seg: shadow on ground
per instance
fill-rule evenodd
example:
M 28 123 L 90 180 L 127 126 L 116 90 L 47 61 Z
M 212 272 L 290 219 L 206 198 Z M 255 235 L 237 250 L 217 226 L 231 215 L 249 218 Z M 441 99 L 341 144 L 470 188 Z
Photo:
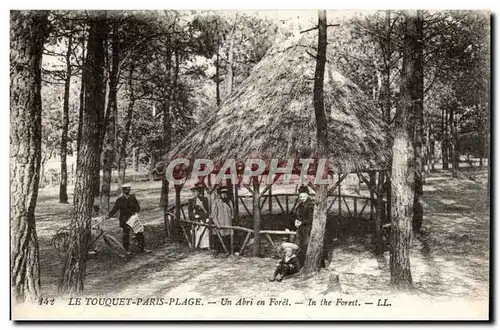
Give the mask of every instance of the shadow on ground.
M 144 205 L 142 215 L 146 223 L 146 236 L 148 247 L 154 251 L 150 254 L 140 254 L 136 252 L 131 260 L 127 262 L 107 251 L 105 246 L 101 246 L 98 253 L 89 261 L 85 294 L 92 295 L 152 297 L 157 296 L 191 296 L 212 298 L 223 297 L 269 297 L 288 293 L 303 297 L 328 293 L 329 274 L 333 272 L 340 274 L 340 294 L 375 295 L 390 292 L 389 252 L 379 257 L 372 253 L 370 227 L 370 221 L 345 217 L 329 217 L 328 229 L 329 235 L 328 247 L 331 251 L 331 262 L 328 269 L 307 280 L 297 277 L 279 283 L 266 281 L 274 270 L 277 260 L 269 243 L 263 238 L 262 242 L 265 258 L 250 258 L 251 247 L 247 251 L 245 256 L 215 257 L 213 252 L 204 250 L 193 251 L 184 245 L 166 240 L 162 225 L 162 216 L 154 193 L 145 188 L 139 190 L 138 196 Z M 486 172 L 478 173 L 475 181 L 464 178 L 458 179 L 451 178 L 447 173 L 437 172 L 428 177 L 424 192 L 425 210 L 423 232 L 412 239 L 411 264 L 415 293 L 430 299 L 437 297 L 468 297 L 472 299 L 484 299 L 489 293 L 489 204 Z M 40 242 L 42 289 L 45 293 L 55 294 L 61 265 L 58 257 L 50 243 L 50 238 L 58 228 L 68 223 L 71 205 L 59 205 L 55 199 L 42 199 L 37 208 L 37 226 Z M 262 221 L 264 229 L 281 229 L 291 219 L 287 216 L 268 218 L 264 216 Z M 121 240 L 121 234 L 116 222 L 112 221 L 103 226 L 105 230 Z M 240 224 L 250 227 L 244 217 Z M 142 198 L 140 194 L 151 198 Z

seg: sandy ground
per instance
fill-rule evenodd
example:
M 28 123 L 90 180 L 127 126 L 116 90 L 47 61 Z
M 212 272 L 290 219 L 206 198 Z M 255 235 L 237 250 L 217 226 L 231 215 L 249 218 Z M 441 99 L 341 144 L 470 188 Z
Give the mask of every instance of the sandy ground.
M 148 247 L 154 251 L 149 254 L 134 254 L 132 259 L 127 262 L 107 251 L 105 246 L 100 246 L 98 254 L 89 261 L 86 282 L 85 296 L 140 297 L 200 297 L 206 301 L 227 298 L 235 301 L 242 297 L 265 299 L 285 295 L 296 301 L 305 301 L 312 297 L 327 297 L 350 299 L 377 297 L 398 297 L 402 301 L 410 296 L 425 302 L 448 301 L 480 302 L 483 309 L 487 307 L 489 284 L 489 248 L 490 244 L 489 201 L 486 171 L 475 174 L 474 180 L 464 177 L 455 180 L 447 173 L 434 173 L 427 179 L 424 191 L 425 211 L 423 233 L 412 239 L 411 264 L 415 291 L 402 295 L 390 289 L 389 253 L 377 258 L 370 250 L 370 237 L 349 238 L 333 246 L 332 259 L 328 270 L 323 270 L 311 279 L 292 278 L 280 283 L 272 283 L 267 280 L 272 273 L 277 261 L 275 257 L 261 258 L 231 256 L 226 258 L 215 256 L 211 251 L 194 251 L 181 244 L 166 241 L 163 233 L 161 209 L 157 206 L 159 198 L 159 183 L 139 183 L 133 187 L 143 207 L 142 217 L 146 222 L 146 236 Z M 37 230 L 40 238 L 42 287 L 44 295 L 57 296 L 56 290 L 61 264 L 49 240 L 58 228 L 68 223 L 71 206 L 57 203 L 56 190 L 45 189 L 41 191 L 37 211 Z M 119 228 L 115 222 L 105 224 L 106 231 L 121 239 Z M 331 287 L 329 278 L 332 273 L 339 273 L 341 288 Z

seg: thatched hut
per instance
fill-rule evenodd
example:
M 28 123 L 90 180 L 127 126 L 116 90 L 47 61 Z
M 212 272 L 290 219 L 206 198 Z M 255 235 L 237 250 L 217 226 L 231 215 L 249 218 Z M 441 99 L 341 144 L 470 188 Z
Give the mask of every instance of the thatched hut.
M 224 100 L 220 107 L 210 113 L 175 147 L 163 159 L 167 162 L 179 155 L 210 159 L 217 163 L 229 158 L 245 160 L 250 158 L 277 159 L 314 158 L 316 151 L 316 126 L 313 102 L 313 84 L 316 61 L 313 57 L 316 39 L 313 32 L 296 39 L 291 39 L 270 49 L 266 55 L 252 70 L 249 77 L 229 96 Z M 390 153 L 387 143 L 387 130 L 380 111 L 371 101 L 355 84 L 338 72 L 332 63 L 335 55 L 332 51 L 327 51 L 327 61 L 325 73 L 324 92 L 325 109 L 328 120 L 328 132 L 329 144 L 328 157 L 331 170 L 337 173 L 348 173 L 359 169 L 386 169 Z

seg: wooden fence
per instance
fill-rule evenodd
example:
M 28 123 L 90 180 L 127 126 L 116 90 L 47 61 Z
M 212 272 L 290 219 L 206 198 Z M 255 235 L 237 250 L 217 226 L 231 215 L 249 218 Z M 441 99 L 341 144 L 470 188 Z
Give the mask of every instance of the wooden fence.
M 213 231 L 221 244 L 225 252 L 234 254 L 235 238 L 235 231 L 241 231 L 245 233 L 245 238 L 238 252 L 242 254 L 250 241 L 255 235 L 254 230 L 249 228 L 238 226 L 217 226 L 212 223 L 205 223 L 193 221 L 188 217 L 188 202 L 184 202 L 180 204 L 179 221 L 183 236 L 186 241 L 191 248 L 199 248 L 202 236 L 207 234 L 211 239 Z M 368 197 L 352 195 L 330 195 L 328 198 L 328 212 L 340 215 L 347 215 L 351 217 L 361 217 L 365 216 L 374 217 L 375 203 Z M 294 194 L 270 194 L 261 197 L 259 203 L 262 214 L 293 214 L 298 204 L 298 195 Z M 284 236 L 289 236 L 291 241 L 297 233 L 293 231 L 267 230 L 260 230 L 259 233 L 264 235 L 278 254 L 279 252 L 279 247 L 273 239 L 273 235 Z M 237 197 L 241 206 L 238 213 L 242 212 L 246 212 L 249 216 L 253 216 L 250 199 L 252 199 L 252 195 L 239 195 Z M 218 229 L 231 229 L 229 248 L 225 243 Z M 196 232 L 203 227 L 201 235 L 197 237 Z M 168 210 L 173 215 L 175 210 L 175 206 Z M 387 208 L 387 202 L 383 201 L 383 208 Z M 171 228 L 172 224 L 164 225 Z M 265 209 L 266 202 L 268 207 Z

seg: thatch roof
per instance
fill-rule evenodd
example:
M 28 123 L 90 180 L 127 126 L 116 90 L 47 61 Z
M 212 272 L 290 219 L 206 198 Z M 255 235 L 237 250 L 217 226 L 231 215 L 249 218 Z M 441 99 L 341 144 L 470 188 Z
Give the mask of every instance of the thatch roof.
M 210 159 L 216 162 L 231 158 L 243 160 L 253 158 L 270 159 L 313 158 L 316 150 L 316 127 L 313 103 L 313 81 L 316 61 L 309 53 L 316 54 L 310 46 L 315 46 L 317 37 L 303 36 L 297 40 L 290 40 L 269 50 L 265 57 L 252 70 L 250 75 L 215 111 L 208 113 L 201 123 L 164 157 L 166 162 L 178 156 Z M 342 172 L 352 171 L 357 166 L 364 168 L 385 168 L 390 151 L 387 147 L 386 129 L 379 109 L 361 91 L 357 86 L 338 72 L 332 65 L 333 52 L 328 50 L 324 89 L 325 110 L 328 118 L 329 160 L 334 170 Z

